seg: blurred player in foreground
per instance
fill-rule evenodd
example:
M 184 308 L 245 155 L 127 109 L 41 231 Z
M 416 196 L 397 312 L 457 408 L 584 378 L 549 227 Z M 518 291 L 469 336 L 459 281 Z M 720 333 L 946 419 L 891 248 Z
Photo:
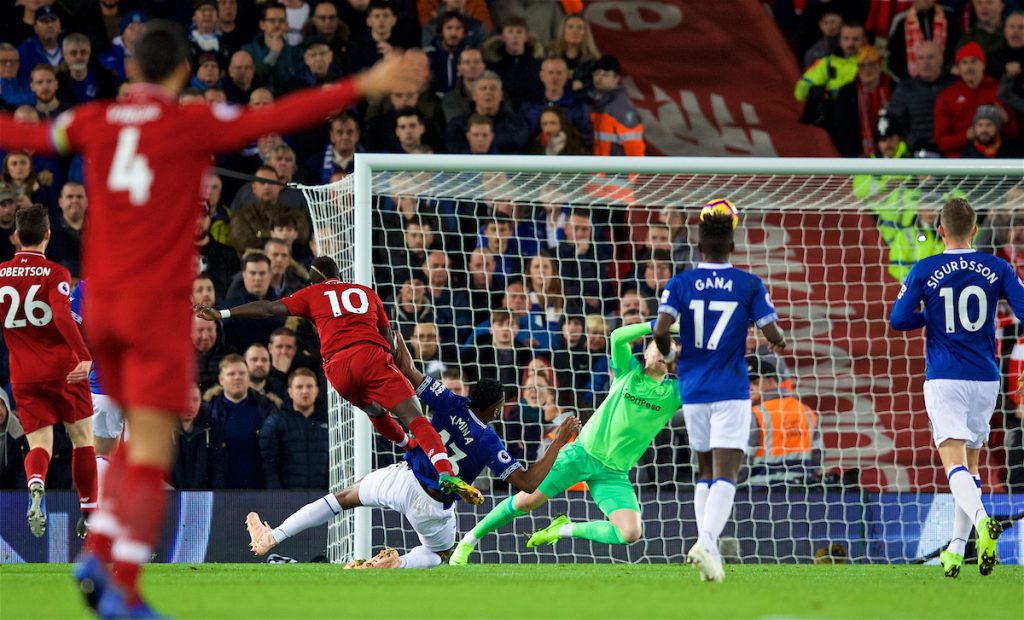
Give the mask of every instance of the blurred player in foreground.
M 93 440 L 88 378 L 91 365 L 91 356 L 73 320 L 70 305 L 70 273 L 63 267 L 45 259 L 44 254 L 50 235 L 47 209 L 39 204 L 18 210 L 16 217 L 16 231 L 21 247 L 12 260 L 0 265 L 0 315 L 3 319 L 4 338 L 10 351 L 12 388 L 30 449 L 24 460 L 24 465 L 30 498 L 27 516 L 31 534 L 42 538 L 46 529 L 45 482 L 53 445 L 53 426 L 59 422 L 64 423 L 74 447 L 72 454 L 72 477 L 79 495 L 82 515 L 78 525 L 78 536 L 85 537 L 85 520 L 97 506 L 96 487 L 96 464 Z
M 977 529 L 978 564 L 981 575 L 990 575 L 997 561 L 996 542 L 1002 532 L 1002 524 L 988 515 L 981 501 L 980 452 L 989 435 L 989 423 L 998 398 L 1000 374 L 995 348 L 995 316 L 1000 299 L 1005 297 L 1018 319 L 1024 319 L 1024 286 L 1009 263 L 1002 259 L 973 249 L 972 240 L 977 232 L 975 211 L 965 199 L 955 198 L 945 204 L 940 215 L 939 233 L 945 245 L 944 253 L 921 260 L 911 270 L 891 310 L 890 323 L 895 330 L 906 331 L 926 327 L 926 372 L 924 386 L 925 404 L 932 432 L 956 505 L 951 543 L 939 556 L 946 577 L 956 578 L 961 569 L 965 547 L 973 526 Z
M 725 576 L 718 547 L 718 540 L 732 512 L 736 480 L 749 441 L 752 412 L 749 379 L 745 356 L 748 324 L 752 323 L 763 332 L 773 353 L 785 348 L 784 336 L 777 324 L 778 317 L 763 283 L 757 276 L 734 267 L 728 262 L 734 249 L 734 230 L 738 217 L 735 208 L 724 199 L 708 204 L 701 214 L 698 247 L 704 260 L 693 269 L 674 276 L 662 294 L 654 336 L 660 350 L 669 356 L 671 343 L 670 326 L 679 321 L 679 358 L 678 369 L 685 422 L 693 450 L 697 453 L 698 469 L 694 501 L 699 537 L 687 557 L 699 569 L 703 581 L 722 581 Z
M 409 380 L 395 367 L 391 347 L 394 337 L 383 303 L 372 289 L 358 284 L 342 282 L 337 264 L 330 257 L 322 256 L 314 259 L 310 271 L 313 284 L 279 301 L 258 300 L 227 310 L 218 311 L 208 307 L 197 308 L 197 316 L 212 321 L 220 319 L 300 316 L 314 322 L 319 332 L 326 376 L 340 395 L 354 405 L 368 412 L 372 423 L 379 433 L 407 451 L 414 445 L 404 430 L 388 412 L 392 412 L 403 421 L 416 438 L 415 442 L 426 454 L 438 474 L 440 488 L 445 493 L 455 493 L 471 504 L 480 504 L 484 498 L 478 490 L 456 476 L 440 436 L 424 415 Z
M 392 509 L 404 514 L 420 538 L 421 544 L 400 557 L 395 549 L 386 549 L 368 561 L 352 561 L 349 568 L 432 568 L 447 560 L 455 545 L 457 524 L 453 503 L 456 497 L 441 490 L 437 473 L 423 449 L 416 447 L 407 452 L 402 462 L 371 472 L 360 481 L 338 493 L 330 494 L 303 507 L 274 529 L 261 521 L 256 513 L 249 513 L 246 522 L 253 552 L 261 556 L 282 541 L 306 529 L 323 524 L 342 511 L 362 506 Z M 487 425 L 500 415 L 505 404 L 503 385 L 492 379 L 481 379 L 471 388 L 469 398 L 455 395 L 440 382 L 422 374 L 413 364 L 411 356 L 401 335 L 397 335 L 397 366 L 408 380 L 417 386 L 417 395 L 433 412 L 431 423 L 438 433 L 448 438 L 448 448 L 458 472 L 466 482 L 472 482 L 486 466 L 497 477 L 526 492 L 534 491 L 552 468 L 560 451 L 578 430 L 578 418 L 568 418 L 558 428 L 551 446 L 541 459 L 527 470 L 509 454 L 498 435 Z
M 103 617 L 150 617 L 155 615 L 138 594 L 138 578 L 142 565 L 149 560 L 161 529 L 167 500 L 163 481 L 174 459 L 172 438 L 188 405 L 195 368 L 190 336 L 190 296 L 196 261 L 192 232 L 199 217 L 200 183 L 215 154 L 234 151 L 268 133 L 286 134 L 315 126 L 368 95 L 381 96 L 392 90 L 418 90 L 429 74 L 423 53 L 391 54 L 367 71 L 336 83 L 298 91 L 264 107 L 252 108 L 222 104 L 180 105 L 176 96 L 191 78 L 189 43 L 179 25 L 155 19 L 137 41 L 128 69 L 134 80 L 120 99 L 87 103 L 65 113 L 52 122 L 30 125 L 18 123 L 9 114 L 0 114 L 0 149 L 28 149 L 38 154 L 82 152 L 90 198 L 90 223 L 85 230 L 82 259 L 90 289 L 83 318 L 93 351 L 103 371 L 105 390 L 123 409 L 132 437 L 116 454 L 105 479 L 102 506 L 90 519 L 87 542 L 73 571 L 87 602 Z
M 608 395 L 582 430 L 577 441 L 562 450 L 548 475 L 534 492 L 523 491 L 502 501 L 463 538 L 449 561 L 451 565 L 465 565 L 481 538 L 535 509 L 580 481 L 586 482 L 595 502 L 609 520 L 573 523 L 564 515 L 557 516 L 549 526 L 534 533 L 527 542 L 528 547 L 554 543 L 562 538 L 581 538 L 609 544 L 627 545 L 639 540 L 642 534 L 641 511 L 635 490 L 628 476 L 655 436 L 680 408 L 678 380 L 668 374 L 668 365 L 653 341 L 646 347 L 642 365 L 633 356 L 630 342 L 651 333 L 652 326 L 649 322 L 617 328 L 611 335 L 613 381 Z

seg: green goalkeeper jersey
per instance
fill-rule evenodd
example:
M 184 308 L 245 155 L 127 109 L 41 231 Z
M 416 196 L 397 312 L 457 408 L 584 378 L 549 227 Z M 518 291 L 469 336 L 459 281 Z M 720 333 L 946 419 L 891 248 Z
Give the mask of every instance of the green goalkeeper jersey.
M 592 456 L 610 468 L 627 472 L 637 463 L 656 435 L 679 409 L 681 404 L 678 380 L 668 375 L 660 382 L 645 374 L 643 367 L 632 354 L 630 341 L 651 333 L 652 329 L 648 322 L 615 329 L 611 336 L 613 382 L 608 395 L 580 433 L 578 443 Z

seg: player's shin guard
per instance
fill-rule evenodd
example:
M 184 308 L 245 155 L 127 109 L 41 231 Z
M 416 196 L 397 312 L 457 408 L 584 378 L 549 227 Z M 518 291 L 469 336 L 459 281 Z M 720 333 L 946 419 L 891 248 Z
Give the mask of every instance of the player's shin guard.
M 694 506 L 695 516 L 698 533 L 700 532 L 705 513 L 708 498 L 713 480 L 697 480 L 694 492 Z
M 80 499 L 80 507 L 83 515 L 88 515 L 97 508 L 98 501 L 97 494 L 97 471 L 95 450 L 93 445 L 74 449 L 72 453 L 72 475 L 74 484 Z
M 115 513 L 115 509 L 119 496 L 126 465 L 125 458 L 126 449 L 119 447 L 112 455 L 105 470 L 102 484 L 97 486 L 103 489 L 99 507 L 90 518 L 89 525 L 89 532 L 83 548 L 84 553 L 95 555 L 105 564 L 111 562 L 111 549 L 114 541 L 122 535 L 122 529 Z
M 279 543 L 309 528 L 327 523 L 333 517 L 341 514 L 342 508 L 333 494 L 329 494 L 304 506 L 291 515 L 277 527 L 273 531 L 274 539 Z
M 111 461 L 105 456 L 101 455 L 97 455 L 95 460 L 96 464 L 96 478 L 97 484 L 96 495 L 97 499 L 101 498 L 104 492 L 103 483 L 105 476 L 110 467 Z
M 953 536 L 946 550 L 961 556 L 965 553 L 966 543 L 974 526 L 969 516 L 957 505 L 955 511 L 953 529 Z M 974 475 L 973 477 L 979 496 L 981 492 L 981 481 L 980 476 Z
M 410 425 L 410 429 L 414 435 L 418 444 L 430 459 L 436 470 L 440 474 L 454 475 L 453 470 L 443 443 L 437 432 L 425 416 L 419 416 Z
M 977 524 L 983 518 L 988 516 L 986 511 L 981 501 L 980 493 L 973 477 L 965 465 L 958 465 L 951 468 L 948 474 L 949 486 L 957 505 L 970 519 L 972 524 Z
M 43 448 L 37 447 L 30 450 L 25 457 L 24 462 L 24 466 L 28 487 L 31 487 L 35 484 L 45 485 L 50 457 L 49 453 Z
M 607 544 L 622 545 L 630 544 L 623 536 L 618 527 L 609 521 L 590 521 L 588 522 L 573 523 L 563 527 L 569 528 L 569 531 L 563 533 L 563 537 L 566 534 L 574 538 L 579 538 L 586 539 Z
M 488 534 L 501 528 L 510 523 L 515 519 L 528 513 L 516 509 L 513 502 L 514 496 L 511 496 L 500 502 L 469 532 L 463 537 L 463 542 L 474 545 L 482 538 Z
M 415 442 L 409 437 L 405 430 L 394 417 L 389 414 L 381 416 L 368 416 L 370 421 L 377 433 L 384 437 L 399 447 L 407 451 L 411 449 L 415 446 Z
M 164 471 L 157 467 L 143 465 L 127 464 L 123 483 L 124 487 L 116 508 L 116 517 L 124 528 L 124 534 L 115 542 L 112 550 L 114 581 L 128 597 L 129 605 L 138 601 L 137 580 L 141 565 L 149 560 L 154 545 L 161 530 L 167 498 L 163 486 Z
M 717 549 L 717 542 L 726 524 L 731 516 L 736 489 L 733 482 L 726 478 L 717 478 L 712 483 L 708 497 L 704 516 L 699 529 L 701 538 L 709 549 Z

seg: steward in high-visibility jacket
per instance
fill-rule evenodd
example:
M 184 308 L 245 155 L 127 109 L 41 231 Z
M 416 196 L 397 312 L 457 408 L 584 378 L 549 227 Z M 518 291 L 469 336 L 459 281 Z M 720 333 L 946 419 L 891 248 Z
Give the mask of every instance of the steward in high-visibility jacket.
M 631 102 L 625 88 L 621 86 L 621 68 L 618 60 L 612 56 L 603 56 L 593 65 L 592 73 L 594 88 L 591 118 L 594 134 L 594 156 L 645 156 L 644 129 L 638 112 Z
M 748 482 L 751 486 L 766 486 L 789 483 L 801 483 L 818 479 L 821 473 L 821 450 L 819 425 L 816 413 L 796 397 L 779 389 L 776 371 L 772 364 L 761 358 L 750 356 L 748 360 L 748 370 L 750 374 L 753 415 L 751 424 L 750 459 Z

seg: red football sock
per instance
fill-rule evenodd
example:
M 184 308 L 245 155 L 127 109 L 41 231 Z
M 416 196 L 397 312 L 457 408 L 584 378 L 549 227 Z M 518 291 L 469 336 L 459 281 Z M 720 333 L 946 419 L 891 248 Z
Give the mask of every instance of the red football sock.
M 38 447 L 30 450 L 27 454 L 24 460 L 24 465 L 28 487 L 36 483 L 45 485 L 50 457 L 49 453 L 43 448 Z
M 125 459 L 125 450 L 122 445 L 111 456 L 103 480 L 100 506 L 90 518 L 88 534 L 84 544 L 84 552 L 94 554 L 104 563 L 111 563 L 111 550 L 114 540 L 120 536 L 122 529 L 114 513 L 119 490 L 126 466 Z
M 88 515 L 98 506 L 97 489 L 97 474 L 95 450 L 93 446 L 88 446 L 74 449 L 72 455 L 72 474 L 74 485 L 80 497 L 80 507 L 83 513 Z
M 167 498 L 163 486 L 164 473 L 162 468 L 141 465 L 127 464 L 123 481 L 123 493 L 116 507 L 116 518 L 124 529 L 124 534 L 115 541 L 112 551 L 114 580 L 127 595 L 129 604 L 138 602 L 137 580 L 141 565 L 149 560 L 163 523 Z
M 394 417 L 389 414 L 381 416 L 369 416 L 371 423 L 379 434 L 398 446 L 408 451 L 415 447 L 415 443 Z
M 441 438 L 425 416 L 419 416 L 410 424 L 410 428 L 422 450 L 426 453 L 439 474 L 453 475 L 453 470 Z

